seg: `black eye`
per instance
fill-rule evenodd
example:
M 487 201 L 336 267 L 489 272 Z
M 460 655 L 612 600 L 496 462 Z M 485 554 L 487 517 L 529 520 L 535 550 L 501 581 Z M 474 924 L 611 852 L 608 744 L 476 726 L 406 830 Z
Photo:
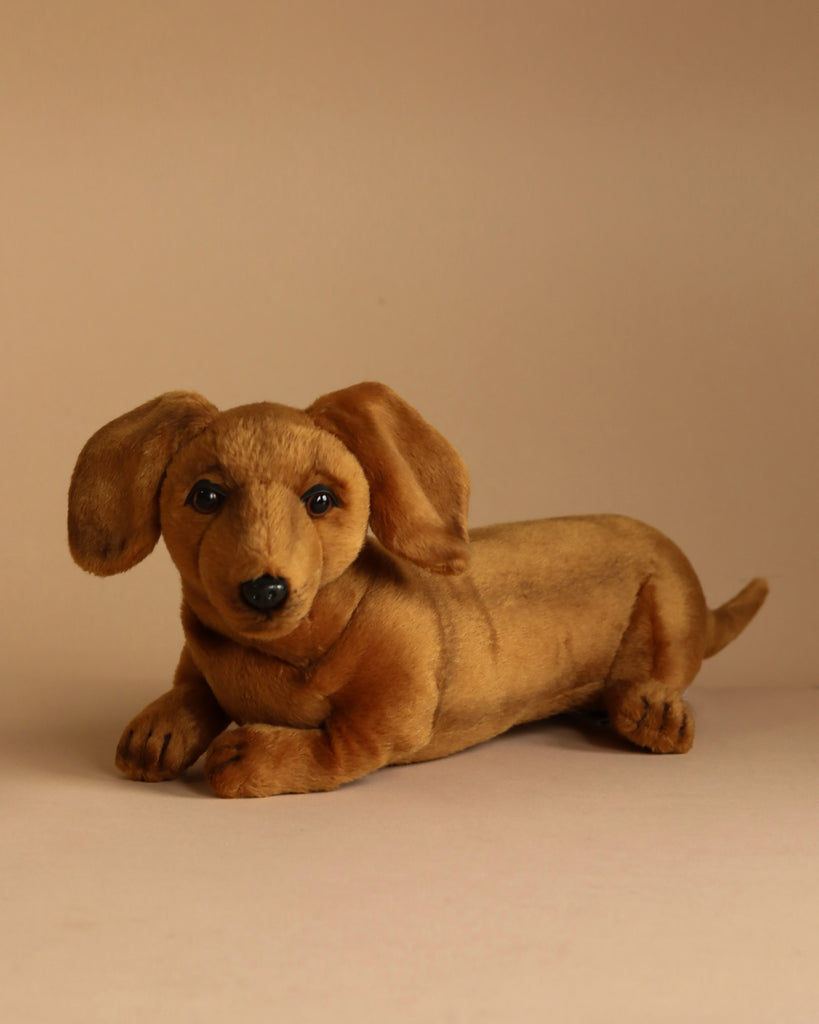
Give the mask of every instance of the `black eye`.
M 316 517 L 320 517 L 324 515 L 333 507 L 337 507 L 339 503 L 333 491 L 326 486 L 319 484 L 309 489 L 301 498 L 311 516 Z
M 198 512 L 205 514 L 211 514 L 217 511 L 227 497 L 226 492 L 220 487 L 207 480 L 200 480 L 192 488 L 184 504 L 190 505 Z

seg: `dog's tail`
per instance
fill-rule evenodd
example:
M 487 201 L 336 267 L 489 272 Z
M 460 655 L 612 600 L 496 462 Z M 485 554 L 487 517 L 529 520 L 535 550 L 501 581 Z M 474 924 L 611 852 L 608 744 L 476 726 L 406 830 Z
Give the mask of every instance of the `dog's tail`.
M 748 624 L 762 605 L 768 593 L 769 588 L 766 579 L 756 578 L 743 588 L 737 595 L 715 610 L 709 612 L 709 619 L 705 653 L 704 657 L 709 657 L 717 653 L 738 636 Z

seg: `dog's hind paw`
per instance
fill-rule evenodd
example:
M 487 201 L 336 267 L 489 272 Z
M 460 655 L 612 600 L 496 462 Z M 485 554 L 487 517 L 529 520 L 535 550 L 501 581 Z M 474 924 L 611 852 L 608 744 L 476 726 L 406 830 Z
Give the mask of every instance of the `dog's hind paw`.
M 685 753 L 692 747 L 694 735 L 694 717 L 688 704 L 677 694 L 664 694 L 651 687 L 641 687 L 620 692 L 607 702 L 610 719 L 615 729 L 634 744 L 659 753 Z

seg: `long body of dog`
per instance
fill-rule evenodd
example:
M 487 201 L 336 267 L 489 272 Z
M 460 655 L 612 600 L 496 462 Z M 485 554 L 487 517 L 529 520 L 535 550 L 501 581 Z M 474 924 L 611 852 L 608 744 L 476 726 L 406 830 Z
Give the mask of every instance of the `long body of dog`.
M 584 516 L 502 525 L 467 532 L 468 475 L 458 453 L 411 407 L 382 384 L 361 384 L 321 398 L 304 412 L 268 402 L 220 412 L 200 396 L 182 391 L 161 396 L 104 426 L 84 447 L 75 469 L 69 496 L 69 542 L 78 564 L 102 576 L 123 571 L 148 555 L 161 534 L 182 577 L 184 646 L 173 687 L 127 725 L 117 751 L 117 766 L 132 778 L 154 781 L 176 777 L 207 751 L 205 772 L 215 792 L 228 797 L 333 789 L 384 765 L 438 758 L 490 738 L 517 724 L 572 709 L 604 707 L 615 729 L 639 746 L 660 752 L 685 752 L 693 743 L 694 719 L 682 696 L 704 659 L 738 635 L 762 603 L 768 586 L 757 579 L 716 612 L 708 610 L 696 575 L 682 552 L 657 530 L 622 516 Z

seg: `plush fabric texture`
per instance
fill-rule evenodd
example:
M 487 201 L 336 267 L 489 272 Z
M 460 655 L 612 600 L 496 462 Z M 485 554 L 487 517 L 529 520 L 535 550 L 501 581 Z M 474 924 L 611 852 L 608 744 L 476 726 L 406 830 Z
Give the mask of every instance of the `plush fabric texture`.
M 80 454 L 69 492 L 69 543 L 77 564 L 101 576 L 126 570 L 150 553 L 161 532 L 182 580 L 184 645 L 172 688 L 132 719 L 118 744 L 116 763 L 125 775 L 146 782 L 174 778 L 206 753 L 205 773 L 220 796 L 258 796 L 333 789 L 388 764 L 436 759 L 489 739 L 515 725 L 573 709 L 605 709 L 614 728 L 636 745 L 657 752 L 686 752 L 694 739 L 694 718 L 682 695 L 706 658 L 736 637 L 759 609 L 768 589 L 758 578 L 717 611 L 708 610 L 698 579 L 683 553 L 656 529 L 620 516 L 577 516 L 467 530 L 468 473 L 458 453 L 419 413 L 383 384 L 364 383 L 322 397 L 304 411 L 266 402 L 219 412 L 200 395 L 175 391 L 154 399 L 98 430 Z M 272 585 L 276 607 L 248 603 L 246 583 Z

